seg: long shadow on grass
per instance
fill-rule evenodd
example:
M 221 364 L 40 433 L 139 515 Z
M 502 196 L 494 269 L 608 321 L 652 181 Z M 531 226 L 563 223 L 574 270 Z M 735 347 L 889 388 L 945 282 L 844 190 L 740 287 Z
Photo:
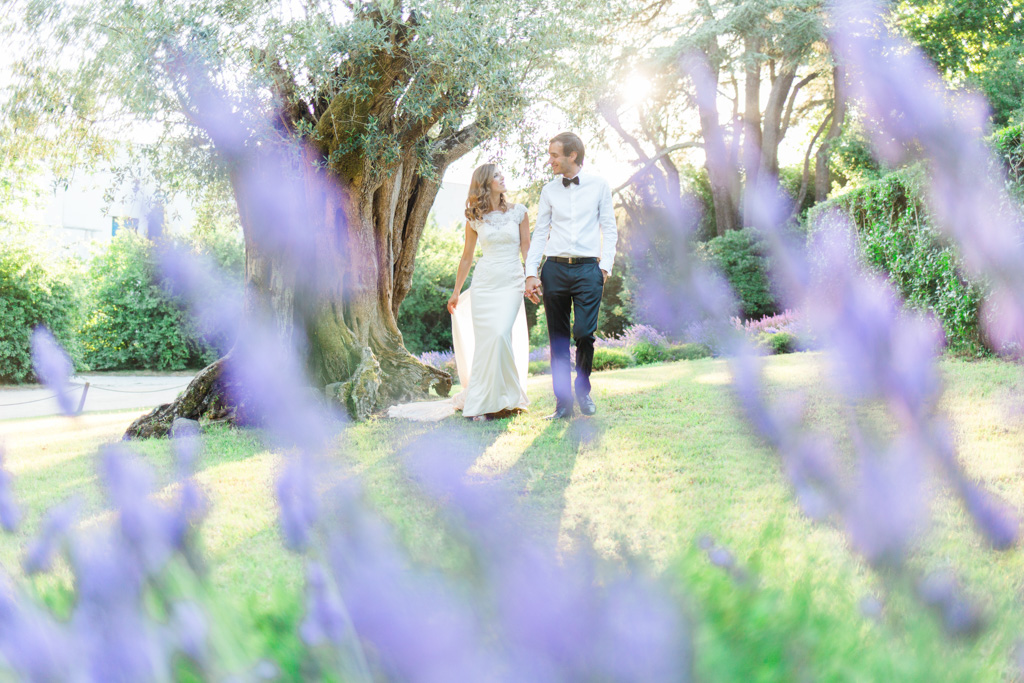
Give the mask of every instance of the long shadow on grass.
M 581 418 L 568 422 L 556 421 L 546 427 L 533 441 L 508 474 L 507 481 L 515 488 L 525 509 L 526 517 L 530 523 L 530 530 L 541 544 L 557 548 L 566 502 L 566 492 L 570 484 L 579 454 L 586 449 L 597 447 L 607 427 L 600 418 L 589 419 Z

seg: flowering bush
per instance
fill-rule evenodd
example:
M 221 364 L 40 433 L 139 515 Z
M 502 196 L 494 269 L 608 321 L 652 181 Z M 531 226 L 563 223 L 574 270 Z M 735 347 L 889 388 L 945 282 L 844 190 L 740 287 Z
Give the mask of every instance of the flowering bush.
M 457 372 L 454 351 L 449 350 L 445 351 L 430 351 L 422 353 L 418 356 L 419 360 L 425 364 L 442 369 L 448 372 L 455 378 L 457 378 Z
M 644 324 L 638 324 L 628 327 L 621 336 L 604 339 L 600 338 L 596 340 L 595 347 L 620 348 L 630 348 L 641 342 L 646 342 L 656 346 L 665 346 L 668 342 L 667 337 L 652 326 Z
M 730 319 L 735 327 L 749 334 L 767 333 L 772 334 L 780 332 L 795 333 L 797 326 L 797 319 L 795 313 L 788 309 L 780 313 L 764 317 L 760 319 L 752 319 L 744 321 L 734 317 Z

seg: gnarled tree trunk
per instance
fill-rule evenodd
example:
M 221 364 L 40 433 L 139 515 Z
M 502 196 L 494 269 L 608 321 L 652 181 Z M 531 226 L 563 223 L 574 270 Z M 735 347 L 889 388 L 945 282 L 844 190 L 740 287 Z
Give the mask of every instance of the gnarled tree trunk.
M 441 120 L 441 110 L 414 121 L 389 121 L 398 155 L 386 165 L 350 143 L 367 129 L 367 121 L 383 122 L 395 108 L 395 83 L 404 66 L 397 48 L 390 65 L 381 63 L 373 94 L 357 102 L 339 95 L 312 106 L 301 102 L 283 109 L 275 122 L 279 138 L 241 145 L 222 129 L 224 115 L 204 115 L 194 107 L 196 120 L 208 133 L 228 166 L 245 238 L 248 315 L 270 315 L 280 336 L 303 352 L 310 382 L 361 420 L 399 402 L 425 398 L 431 389 L 446 396 L 452 384 L 450 374 L 421 363 L 406 350 L 396 320 L 399 307 L 410 288 L 416 252 L 429 211 L 447 167 L 478 144 L 484 134 L 475 122 L 457 130 L 447 128 L 428 138 L 428 131 Z M 210 394 L 225 395 L 219 373 L 213 370 L 223 359 L 199 374 L 214 380 L 192 383 L 176 403 L 162 406 L 134 424 L 125 436 L 165 435 L 174 417 L 201 418 L 189 406 L 215 405 L 220 414 L 232 415 L 222 399 L 208 400 Z M 282 73 L 278 101 L 294 101 L 288 76 Z M 299 123 L 304 119 L 315 126 L 315 135 Z

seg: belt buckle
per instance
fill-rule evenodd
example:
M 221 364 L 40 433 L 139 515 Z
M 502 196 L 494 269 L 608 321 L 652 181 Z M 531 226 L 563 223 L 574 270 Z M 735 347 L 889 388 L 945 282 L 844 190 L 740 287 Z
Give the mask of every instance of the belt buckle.
M 571 265 L 575 264 L 577 262 L 576 257 L 568 257 L 568 263 Z

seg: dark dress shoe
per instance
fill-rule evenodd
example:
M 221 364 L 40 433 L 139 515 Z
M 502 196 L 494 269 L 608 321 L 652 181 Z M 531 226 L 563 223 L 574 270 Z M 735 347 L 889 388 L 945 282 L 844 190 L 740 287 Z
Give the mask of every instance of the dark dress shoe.
M 573 415 L 573 409 L 571 405 L 567 407 L 560 407 L 556 408 L 555 412 L 544 417 L 545 420 L 551 420 L 570 419 Z
M 596 405 L 589 395 L 585 395 L 577 397 L 577 402 L 578 402 L 581 414 L 588 416 L 593 416 L 596 412 Z

